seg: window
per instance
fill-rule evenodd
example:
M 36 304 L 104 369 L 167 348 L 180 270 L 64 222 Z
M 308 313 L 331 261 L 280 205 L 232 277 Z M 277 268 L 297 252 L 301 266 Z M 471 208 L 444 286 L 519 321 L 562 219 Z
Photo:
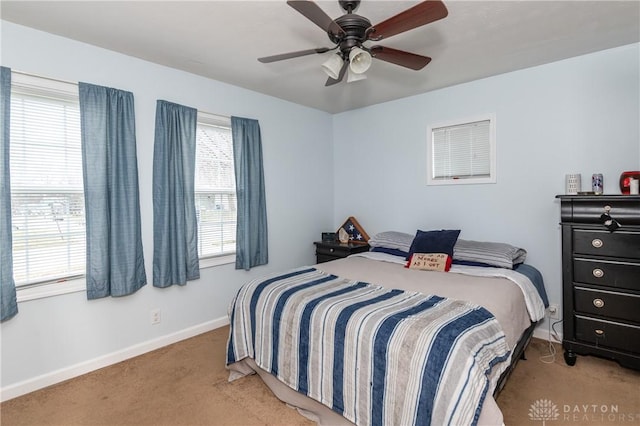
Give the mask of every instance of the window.
M 198 113 L 196 148 L 195 196 L 198 233 L 198 252 L 200 258 L 212 257 L 234 253 L 236 248 L 236 213 L 237 209 L 232 136 L 229 119 L 201 112 Z
M 77 85 L 12 72 L 10 127 L 10 158 L 14 279 L 18 289 L 49 282 L 63 281 L 71 277 L 84 275 L 85 269 L 85 218 L 82 165 L 79 103 Z
M 472 119 L 428 127 L 427 185 L 487 183 L 496 183 L 495 162 L 495 116 L 492 114 Z

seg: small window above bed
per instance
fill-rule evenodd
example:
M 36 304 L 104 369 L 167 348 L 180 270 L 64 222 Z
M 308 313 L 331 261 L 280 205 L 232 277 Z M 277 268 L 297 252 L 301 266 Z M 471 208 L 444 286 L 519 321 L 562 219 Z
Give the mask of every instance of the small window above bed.
M 486 183 L 496 183 L 496 177 L 495 114 L 486 114 L 476 117 L 428 126 L 427 173 L 427 185 L 473 184 Z

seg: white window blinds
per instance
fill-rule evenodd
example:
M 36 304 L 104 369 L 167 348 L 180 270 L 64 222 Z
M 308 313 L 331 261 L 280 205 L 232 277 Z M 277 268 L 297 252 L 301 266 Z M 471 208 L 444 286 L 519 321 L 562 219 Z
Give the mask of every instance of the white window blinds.
M 10 160 L 14 279 L 18 287 L 32 284 L 56 281 L 84 274 L 85 268 L 85 213 L 84 204 L 79 106 L 77 85 L 16 73 L 12 74 L 10 126 Z
M 196 142 L 195 201 L 198 226 L 198 256 L 202 258 L 234 253 L 236 248 L 236 215 L 237 210 L 232 137 L 229 119 L 198 112 L 198 120 Z
M 490 173 L 490 166 L 489 157 L 490 153 L 489 120 L 433 129 L 434 179 L 443 179 L 452 178 L 463 179 L 475 177 L 488 177 Z
M 495 114 L 487 114 L 467 120 L 460 120 L 439 125 L 429 126 L 428 134 L 427 185 L 433 185 L 475 183 L 496 183 L 495 144 Z

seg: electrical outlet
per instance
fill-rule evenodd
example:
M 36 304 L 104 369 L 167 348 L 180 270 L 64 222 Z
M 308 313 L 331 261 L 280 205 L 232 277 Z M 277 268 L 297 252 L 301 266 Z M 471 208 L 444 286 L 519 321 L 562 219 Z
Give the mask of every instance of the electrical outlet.
M 150 321 L 151 325 L 155 325 L 160 323 L 161 321 L 161 313 L 160 309 L 152 309 L 150 313 Z
M 559 318 L 559 310 L 558 305 L 551 304 L 547 309 L 549 317 L 552 319 L 558 320 Z

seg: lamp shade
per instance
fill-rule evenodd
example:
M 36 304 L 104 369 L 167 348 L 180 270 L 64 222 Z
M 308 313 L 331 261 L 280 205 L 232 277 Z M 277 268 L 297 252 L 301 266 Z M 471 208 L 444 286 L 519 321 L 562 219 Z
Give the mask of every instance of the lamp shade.
M 372 61 L 371 55 L 366 51 L 362 49 L 357 47 L 353 47 L 349 54 L 350 68 L 353 72 L 357 74 L 361 74 L 367 71 L 371 65 Z
M 328 76 L 334 79 L 338 79 L 339 74 L 343 64 L 343 60 L 341 56 L 337 54 L 333 54 L 322 64 L 322 68 Z
M 352 71 L 351 67 L 349 67 L 347 74 L 347 83 L 349 83 L 357 81 L 366 79 L 367 77 L 364 73 L 358 74 Z

